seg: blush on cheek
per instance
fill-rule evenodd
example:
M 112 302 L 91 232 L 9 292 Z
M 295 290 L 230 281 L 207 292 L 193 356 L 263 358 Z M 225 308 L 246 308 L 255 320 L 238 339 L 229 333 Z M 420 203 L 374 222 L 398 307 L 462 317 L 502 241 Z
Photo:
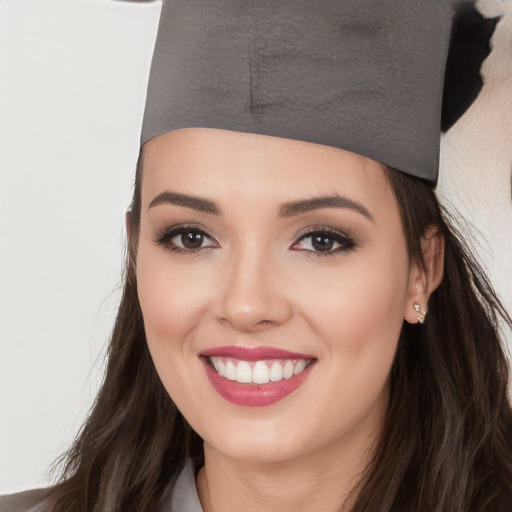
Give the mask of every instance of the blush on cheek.
M 194 320 L 200 315 L 208 301 L 205 287 L 201 285 L 199 276 L 189 275 L 178 267 L 172 266 L 166 260 L 163 265 L 158 258 L 143 254 L 139 256 L 137 271 L 138 292 L 139 300 L 143 314 L 146 330 L 159 334 L 159 337 L 180 336 L 189 328 L 194 325 Z
M 331 291 L 326 294 L 330 300 L 319 300 L 314 302 L 321 305 L 322 315 L 318 315 L 322 326 L 330 325 L 335 326 L 342 332 L 349 330 L 355 335 L 356 333 L 385 332 L 391 330 L 395 332 L 401 326 L 403 315 L 403 307 L 406 297 L 406 281 L 404 277 L 395 275 L 387 269 L 383 269 L 383 271 L 378 273 L 360 272 L 347 278 L 340 282 L 336 293 Z M 358 339 L 363 336 L 354 336 Z
M 142 288 L 139 292 L 139 298 L 141 305 L 147 339 L 149 344 L 171 344 L 175 340 L 183 339 L 190 327 L 194 325 L 193 317 L 194 313 L 184 305 L 183 301 L 170 299 L 167 294 L 163 296 L 156 291 L 146 289 Z
M 403 306 L 406 295 L 406 272 L 393 272 L 391 267 L 374 267 L 375 272 L 358 272 L 337 283 L 341 292 L 327 294 L 336 299 L 329 302 L 325 301 L 321 310 L 317 310 L 316 320 L 317 331 L 321 338 L 331 340 L 329 344 L 331 356 L 341 368 L 340 382 L 355 395 L 350 401 L 354 407 L 358 407 L 357 403 L 364 403 L 377 397 L 384 392 L 383 388 L 388 380 L 389 374 L 396 351 L 399 336 L 403 321 Z

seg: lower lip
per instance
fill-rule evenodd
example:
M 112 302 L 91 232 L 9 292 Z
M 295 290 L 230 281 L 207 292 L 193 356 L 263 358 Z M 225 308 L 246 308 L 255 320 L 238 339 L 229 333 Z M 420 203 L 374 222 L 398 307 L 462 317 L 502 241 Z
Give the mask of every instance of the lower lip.
M 266 384 L 245 384 L 230 380 L 219 375 L 211 366 L 205 357 L 200 357 L 209 380 L 213 387 L 223 398 L 236 405 L 252 407 L 259 407 L 271 405 L 283 399 L 301 386 L 308 376 L 314 363 L 314 361 L 300 373 L 290 378 L 275 382 L 270 382 Z

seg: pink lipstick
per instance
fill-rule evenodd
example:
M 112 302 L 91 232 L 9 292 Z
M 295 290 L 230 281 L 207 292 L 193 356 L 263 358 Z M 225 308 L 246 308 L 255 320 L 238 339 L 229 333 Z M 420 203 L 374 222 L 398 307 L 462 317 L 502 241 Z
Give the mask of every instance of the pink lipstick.
M 263 406 L 270 405 L 279 401 L 297 389 L 306 380 L 316 360 L 314 356 L 263 346 L 256 347 L 224 346 L 206 350 L 202 352 L 201 357 L 208 379 L 216 391 L 225 399 L 237 405 L 246 406 Z

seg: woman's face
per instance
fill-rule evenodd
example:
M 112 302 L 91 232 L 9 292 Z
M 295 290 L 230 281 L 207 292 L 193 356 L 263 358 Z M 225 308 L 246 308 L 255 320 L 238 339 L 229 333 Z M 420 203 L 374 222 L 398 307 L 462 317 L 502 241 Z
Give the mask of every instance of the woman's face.
M 162 383 L 184 416 L 211 449 L 233 458 L 257 461 L 287 460 L 311 453 L 332 453 L 350 446 L 365 445 L 378 434 L 388 404 L 390 371 L 405 313 L 413 304 L 415 267 L 409 263 L 398 207 L 380 164 L 357 155 L 329 147 L 270 137 L 207 129 L 186 129 L 158 136 L 145 145 L 141 219 L 137 259 L 137 283 L 149 349 Z

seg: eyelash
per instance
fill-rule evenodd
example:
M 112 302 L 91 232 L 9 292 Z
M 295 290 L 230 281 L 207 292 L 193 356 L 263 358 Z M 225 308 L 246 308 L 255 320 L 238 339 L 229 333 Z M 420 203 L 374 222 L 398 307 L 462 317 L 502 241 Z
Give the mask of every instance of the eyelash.
M 328 238 L 337 243 L 341 245 L 337 248 L 325 251 L 318 251 L 302 249 L 305 254 L 310 257 L 327 257 L 336 255 L 340 253 L 346 253 L 354 250 L 357 246 L 355 239 L 347 235 L 342 232 L 332 228 L 322 227 L 314 227 L 309 229 L 305 232 L 298 235 L 298 240 L 293 244 L 292 249 L 301 242 L 309 238 L 311 238 L 315 235 L 319 237 Z
M 290 249 L 302 252 L 310 257 L 319 257 L 332 256 L 344 252 L 349 252 L 357 247 L 356 241 L 351 237 L 335 229 L 323 227 L 314 227 L 296 236 L 297 240 Z M 186 225 L 172 227 L 164 230 L 157 236 L 154 242 L 163 246 L 172 253 L 177 253 L 191 256 L 203 250 L 219 247 L 219 245 L 215 238 L 207 232 L 195 226 Z M 178 236 L 188 233 L 195 233 L 213 242 L 213 245 L 191 249 L 183 248 L 172 244 L 172 239 Z M 337 248 L 323 251 L 304 249 L 293 249 L 299 244 L 305 240 L 314 236 L 314 235 L 332 240 L 341 245 Z
M 172 253 L 178 253 L 191 256 L 202 250 L 215 248 L 219 246 L 219 245 L 215 238 L 207 232 L 195 226 L 186 225 L 184 226 L 177 226 L 166 229 L 161 232 L 154 241 L 158 244 L 163 246 Z M 172 239 L 180 235 L 186 234 L 187 233 L 193 233 L 198 234 L 213 242 L 213 246 L 200 247 L 195 249 L 182 248 L 172 244 Z

